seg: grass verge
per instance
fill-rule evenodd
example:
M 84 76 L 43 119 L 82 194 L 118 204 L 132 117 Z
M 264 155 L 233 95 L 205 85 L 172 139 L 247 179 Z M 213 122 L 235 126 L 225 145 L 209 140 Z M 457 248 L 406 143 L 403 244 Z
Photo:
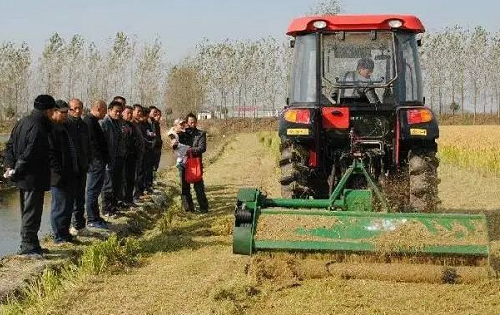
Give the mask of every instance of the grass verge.
M 142 256 L 150 254 L 155 250 L 151 245 L 159 247 L 165 244 L 155 244 L 149 241 L 147 236 L 141 233 L 148 229 L 158 230 L 162 233 L 171 232 L 171 224 L 174 217 L 182 215 L 180 209 L 180 201 L 174 197 L 180 194 L 178 184 L 175 179 L 177 174 L 175 167 L 158 175 L 166 193 L 166 199 L 162 204 L 168 204 L 167 209 L 152 209 L 151 205 L 145 206 L 142 212 L 134 212 L 130 214 L 130 225 L 126 230 L 136 236 L 128 236 L 126 231 L 121 231 L 117 234 L 113 234 L 104 241 L 97 241 L 86 247 L 80 255 L 72 261 L 68 261 L 61 265 L 47 267 L 42 274 L 34 279 L 16 295 L 8 298 L 7 303 L 0 305 L 0 314 L 10 315 L 27 314 L 50 314 L 55 305 L 58 305 L 58 301 L 69 288 L 75 287 L 100 275 L 107 273 L 123 272 L 139 264 Z M 207 158 L 208 165 L 216 162 L 233 139 L 229 137 Z M 156 215 L 160 211 L 160 218 Z M 154 219 L 154 226 L 150 225 Z

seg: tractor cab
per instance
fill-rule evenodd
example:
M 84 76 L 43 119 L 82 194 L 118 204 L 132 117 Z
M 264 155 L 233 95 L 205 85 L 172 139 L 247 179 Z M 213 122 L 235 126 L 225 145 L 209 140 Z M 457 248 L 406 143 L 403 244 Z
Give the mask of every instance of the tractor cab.
M 321 106 L 329 106 L 355 104 L 374 104 L 394 106 L 423 104 L 421 73 L 417 48 L 419 42 L 415 36 L 425 30 L 417 17 L 397 15 L 346 16 L 329 16 L 309 17 L 297 19 L 292 22 L 287 33 L 295 38 L 292 42 L 295 50 L 292 68 L 290 100 L 290 105 L 302 105 L 313 104 Z

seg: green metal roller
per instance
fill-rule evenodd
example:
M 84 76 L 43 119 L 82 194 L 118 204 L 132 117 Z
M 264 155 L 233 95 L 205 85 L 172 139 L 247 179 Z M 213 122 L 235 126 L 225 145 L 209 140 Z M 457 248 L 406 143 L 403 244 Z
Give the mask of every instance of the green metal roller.
M 354 161 L 339 183 L 329 199 L 275 199 L 269 198 L 256 188 L 242 188 L 238 194 L 235 215 L 235 225 L 233 239 L 233 253 L 249 255 L 257 251 L 269 251 L 274 250 L 287 251 L 350 252 L 394 254 L 456 255 L 470 257 L 488 257 L 490 250 L 486 215 L 480 214 L 406 213 L 388 212 L 388 206 L 384 195 L 364 169 L 362 162 Z M 366 178 L 370 189 L 354 190 L 345 188 L 347 181 L 354 174 L 363 174 Z M 376 210 L 372 205 L 375 198 L 380 206 Z

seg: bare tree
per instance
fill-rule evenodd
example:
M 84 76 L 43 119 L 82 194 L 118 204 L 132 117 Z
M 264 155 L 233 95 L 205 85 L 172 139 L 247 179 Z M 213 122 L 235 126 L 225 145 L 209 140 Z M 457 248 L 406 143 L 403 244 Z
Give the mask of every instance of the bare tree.
M 308 14 L 311 15 L 336 15 L 342 12 L 341 1 L 339 0 L 319 0 L 314 5 L 310 7 Z
M 21 46 L 17 47 L 11 42 L 7 42 L 0 46 L 0 106 L 3 116 L 7 118 L 13 118 L 16 114 L 18 110 L 18 105 L 25 101 L 29 76 L 29 67 L 31 63 L 31 58 L 30 51 L 26 43 L 21 44 Z
M 80 89 L 78 95 L 76 92 L 76 85 L 81 82 L 83 69 L 83 65 L 82 60 L 84 60 L 84 48 L 85 42 L 81 35 L 74 35 L 69 42 L 66 47 L 65 52 L 65 59 L 66 63 L 65 65 L 66 71 L 67 98 L 69 99 L 77 96 L 81 98 L 83 97 L 82 93 L 82 89 Z
M 101 53 L 93 42 L 87 47 L 86 69 L 85 73 L 86 81 L 86 99 L 88 104 L 94 100 L 99 99 L 106 99 L 105 80 L 104 78 L 106 74 L 103 70 L 104 66 L 104 62 Z
M 115 37 L 111 48 L 107 56 L 107 76 L 105 81 L 106 85 L 105 91 L 108 97 L 118 94 L 125 94 L 126 90 L 125 83 L 127 77 L 127 66 L 131 66 L 130 63 L 133 50 L 133 46 L 128 35 L 123 32 L 118 32 Z
M 64 64 L 65 51 L 64 46 L 64 41 L 58 33 L 54 33 L 49 39 L 47 44 L 45 47 L 40 60 L 40 71 L 45 92 L 56 97 L 61 97 L 62 80 L 62 76 Z
M 172 109 L 173 114 L 179 116 L 183 116 L 190 112 L 197 112 L 200 108 L 200 100 L 203 99 L 201 84 L 202 84 L 199 80 L 199 73 L 196 68 L 188 64 L 182 64 L 172 68 L 169 74 L 167 85 L 167 90 L 165 94 L 166 99 L 165 102 L 168 108 Z
M 138 61 L 136 73 L 136 84 L 141 104 L 148 106 L 157 105 L 160 93 L 160 85 L 159 74 L 161 73 L 162 47 L 159 38 L 156 38 L 152 44 L 146 44 L 143 49 Z
M 474 108 L 473 117 L 473 122 L 476 123 L 477 109 L 477 104 L 481 89 L 481 81 L 484 77 L 485 65 L 486 51 L 488 34 L 484 28 L 480 27 L 476 27 L 472 33 L 468 43 L 467 52 L 470 57 L 467 69 L 468 69 L 468 76 L 470 81 L 472 85 L 473 94 L 473 110 Z

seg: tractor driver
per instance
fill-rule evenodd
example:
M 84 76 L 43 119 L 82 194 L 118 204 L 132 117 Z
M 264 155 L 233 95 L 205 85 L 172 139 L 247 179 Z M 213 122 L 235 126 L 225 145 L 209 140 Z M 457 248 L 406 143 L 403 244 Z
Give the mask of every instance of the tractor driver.
M 349 71 L 345 76 L 345 81 L 350 82 L 354 82 L 358 85 L 364 85 L 363 82 L 369 83 L 371 80 L 371 76 L 373 72 L 374 66 L 374 61 L 369 58 L 363 58 L 358 60 L 357 65 L 356 71 Z M 370 103 L 375 104 L 379 104 L 380 100 L 373 87 L 368 87 L 358 86 L 352 90 L 352 94 L 350 95 L 345 94 L 344 96 L 355 98 L 366 98 Z

